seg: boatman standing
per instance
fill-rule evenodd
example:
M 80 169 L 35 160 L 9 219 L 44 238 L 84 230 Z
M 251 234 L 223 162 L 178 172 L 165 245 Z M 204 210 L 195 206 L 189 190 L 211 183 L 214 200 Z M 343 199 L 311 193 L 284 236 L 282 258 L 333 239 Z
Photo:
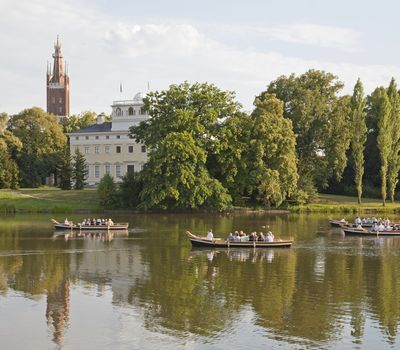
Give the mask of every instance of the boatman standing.
M 214 237 L 213 234 L 212 230 L 210 229 L 207 235 L 207 239 L 211 241 L 212 241 Z

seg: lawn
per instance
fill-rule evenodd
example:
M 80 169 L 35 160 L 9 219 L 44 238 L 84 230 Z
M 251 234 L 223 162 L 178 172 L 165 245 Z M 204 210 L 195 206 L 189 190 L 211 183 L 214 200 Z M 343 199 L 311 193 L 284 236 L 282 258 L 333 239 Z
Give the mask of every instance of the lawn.
M 301 212 L 332 212 L 355 213 L 369 212 L 390 213 L 395 213 L 400 212 L 400 203 L 398 202 L 392 203 L 388 200 L 385 207 L 382 206 L 382 201 L 375 198 L 362 198 L 362 203 L 360 206 L 357 201 L 357 197 L 344 196 L 328 194 L 319 194 L 317 198 L 310 204 L 290 207 L 291 210 Z
M 46 188 L 11 190 L 0 190 L 0 213 L 31 212 L 45 212 L 62 213 L 86 211 L 98 211 L 98 199 L 96 190 L 91 189 L 87 189 L 80 191 L 75 190 L 65 191 L 55 188 L 44 187 Z

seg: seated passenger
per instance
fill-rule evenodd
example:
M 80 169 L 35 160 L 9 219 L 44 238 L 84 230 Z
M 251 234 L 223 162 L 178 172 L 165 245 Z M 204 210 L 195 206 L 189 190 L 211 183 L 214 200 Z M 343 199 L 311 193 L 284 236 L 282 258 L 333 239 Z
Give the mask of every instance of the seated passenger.
M 207 239 L 212 241 L 214 237 L 213 234 L 212 230 L 210 229 L 207 235 Z
M 258 239 L 258 241 L 265 241 L 265 237 L 263 233 L 264 232 L 260 232 Z
M 227 241 L 231 242 L 234 241 L 234 237 L 232 233 L 229 233 L 228 238 L 227 236 Z

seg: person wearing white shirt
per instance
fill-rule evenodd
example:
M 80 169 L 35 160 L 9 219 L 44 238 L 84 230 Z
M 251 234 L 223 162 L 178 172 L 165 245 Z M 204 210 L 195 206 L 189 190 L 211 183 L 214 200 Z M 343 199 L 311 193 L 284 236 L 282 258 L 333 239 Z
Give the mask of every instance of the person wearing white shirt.
M 207 239 L 211 241 L 214 239 L 213 233 L 211 229 L 210 229 L 207 235 Z

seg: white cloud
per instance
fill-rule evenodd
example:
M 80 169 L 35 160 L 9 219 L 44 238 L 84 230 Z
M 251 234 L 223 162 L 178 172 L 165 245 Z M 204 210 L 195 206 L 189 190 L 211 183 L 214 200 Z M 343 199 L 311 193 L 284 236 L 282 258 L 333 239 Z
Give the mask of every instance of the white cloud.
M 174 83 L 179 83 L 185 80 L 212 82 L 224 89 L 236 91 L 240 102 L 248 109 L 251 105 L 254 97 L 272 80 L 282 74 L 301 73 L 311 68 L 329 70 L 346 83 L 346 92 L 350 92 L 357 78 L 361 77 L 367 92 L 380 84 L 388 84 L 392 75 L 400 80 L 400 66 L 379 64 L 375 65 L 359 65 L 349 62 L 337 63 L 315 59 L 311 60 L 280 53 L 271 45 L 268 50 L 245 47 L 246 41 L 241 45 L 233 45 L 222 39 L 216 40 L 204 29 L 191 23 L 178 23 L 167 19 L 163 22 L 145 21 L 141 23 L 127 19 L 122 20 L 86 7 L 78 0 L 67 0 L 55 7 L 52 0 L 21 1 L 1 0 L 0 13 L 7 13 L 0 23 L 0 40 L 2 47 L 0 58 L 0 81 L 4 82 L 0 87 L 0 111 L 13 113 L 34 105 L 45 107 L 45 81 L 46 61 L 50 60 L 56 35 L 60 34 L 64 56 L 68 62 L 71 81 L 71 109 L 73 113 L 89 110 L 109 112 L 112 99 L 132 97 L 137 91 L 144 91 L 149 81 L 152 89 L 163 89 Z M 357 33 L 345 29 L 310 25 L 286 25 L 282 27 L 250 29 L 245 26 L 238 26 L 236 30 L 245 32 L 245 36 L 267 35 L 278 40 L 330 47 L 334 50 L 357 47 Z M 124 87 L 124 97 L 119 94 L 120 81 Z M 239 36 L 233 36 L 234 41 L 247 40 Z
M 361 34 L 349 28 L 327 26 L 312 24 L 288 24 L 286 25 L 279 25 L 263 29 L 259 29 L 268 37 L 272 39 L 285 41 L 291 43 L 319 46 L 322 47 L 351 49 L 357 47 Z

